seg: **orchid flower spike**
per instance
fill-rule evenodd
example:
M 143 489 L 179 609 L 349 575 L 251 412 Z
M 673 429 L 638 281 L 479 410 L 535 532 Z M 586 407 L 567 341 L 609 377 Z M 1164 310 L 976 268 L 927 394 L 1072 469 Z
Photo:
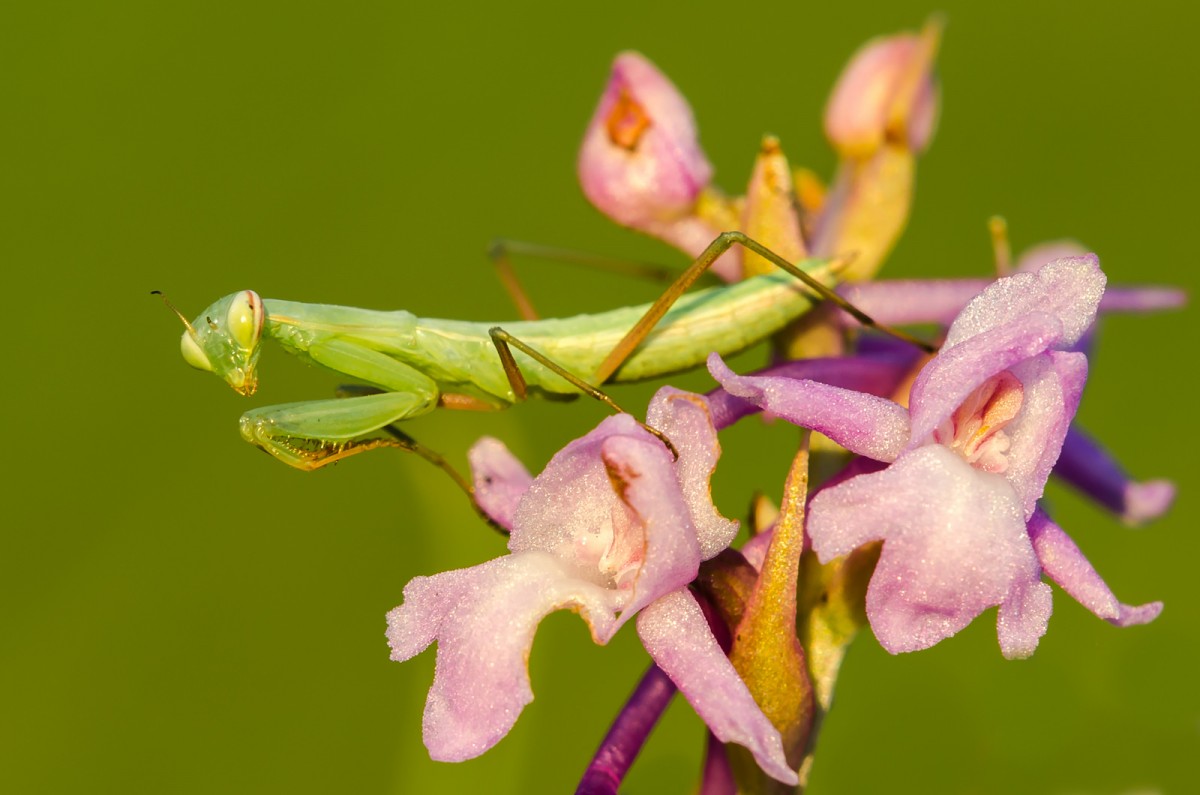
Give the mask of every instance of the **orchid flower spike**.
M 998 634 L 1003 655 L 1015 659 L 1033 654 L 1051 613 L 1051 590 L 1040 580 L 1043 572 L 1101 618 L 1119 626 L 1150 622 L 1161 611 L 1161 602 L 1132 607 L 1119 603 L 1070 538 L 1036 506 L 1064 442 L 1086 378 L 1087 357 L 1070 349 L 1093 322 L 1106 282 L 1094 256 L 1061 259 L 995 282 L 968 304 L 951 325 L 944 346 L 914 380 L 908 409 L 886 399 L 807 380 L 736 376 L 715 356 L 709 368 L 726 390 L 792 422 L 823 432 L 854 453 L 889 464 L 880 471 L 851 478 L 819 492 L 811 502 L 807 528 L 818 557 L 825 562 L 873 541 L 883 541 L 881 556 L 867 591 L 867 613 L 876 638 L 892 653 L 924 649 L 958 632 L 986 608 L 999 605 Z
M 474 567 L 415 579 L 404 588 L 404 603 L 389 613 L 387 635 L 394 661 L 407 660 L 437 641 L 437 665 L 424 716 L 424 740 L 434 760 L 461 761 L 484 753 L 509 731 L 523 707 L 533 699 L 526 663 L 538 622 L 552 610 L 573 609 L 589 624 L 594 641 L 604 645 L 635 614 L 639 634 L 652 658 L 680 689 L 719 739 L 747 746 L 768 775 L 795 786 L 797 775 L 787 764 L 779 732 L 771 725 L 713 636 L 700 607 L 687 586 L 697 575 L 700 563 L 727 548 L 739 526 L 716 512 L 709 493 L 709 480 L 720 451 L 705 399 L 667 387 L 658 392 L 648 409 L 648 423 L 668 436 L 680 455 L 675 459 L 665 445 L 627 414 L 606 418 L 595 430 L 560 451 L 537 478 L 531 478 L 500 442 L 483 439 L 471 452 L 479 506 L 511 531 L 508 555 Z

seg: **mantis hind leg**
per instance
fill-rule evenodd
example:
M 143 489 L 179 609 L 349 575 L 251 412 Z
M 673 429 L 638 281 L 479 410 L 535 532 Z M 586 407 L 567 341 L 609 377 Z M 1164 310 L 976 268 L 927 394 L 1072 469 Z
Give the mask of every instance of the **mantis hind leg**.
M 518 255 L 528 258 L 564 262 L 634 277 L 668 283 L 676 279 L 680 273 L 678 269 L 641 261 L 618 259 L 584 252 L 501 238 L 493 241 L 487 253 L 503 286 L 524 320 L 538 320 L 539 316 L 513 267 L 511 255 Z
M 930 345 L 902 331 L 883 326 L 855 307 L 815 277 L 797 267 L 778 254 L 741 232 L 731 231 L 720 234 L 646 312 L 609 354 L 589 380 L 594 384 L 604 383 L 613 375 L 653 330 L 674 303 L 732 246 L 738 245 L 762 257 L 775 266 L 795 277 L 814 292 L 820 299 L 830 302 L 845 311 L 865 326 L 875 328 L 930 352 L 934 350 Z

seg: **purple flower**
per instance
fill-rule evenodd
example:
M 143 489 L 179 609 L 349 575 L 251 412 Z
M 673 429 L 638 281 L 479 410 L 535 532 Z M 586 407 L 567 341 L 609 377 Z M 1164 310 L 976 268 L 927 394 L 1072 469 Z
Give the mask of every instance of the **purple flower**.
M 712 503 L 708 483 L 720 451 L 704 398 L 664 387 L 650 404 L 647 421 L 670 438 L 679 453 L 677 461 L 663 444 L 628 415 L 613 416 L 557 454 L 538 478 L 532 480 L 502 445 L 490 439 L 477 444 L 471 454 L 480 508 L 511 530 L 508 555 L 471 568 L 413 579 L 404 590 L 404 603 L 388 614 L 388 638 L 395 661 L 406 660 L 438 641 L 437 665 L 424 716 L 424 739 L 433 759 L 458 762 L 485 752 L 507 733 L 532 696 L 526 662 L 538 622 L 551 611 L 573 608 L 588 622 L 594 641 L 605 644 L 621 625 L 638 613 L 637 629 L 651 657 L 672 679 L 719 738 L 747 746 L 768 774 L 792 785 L 798 780 L 785 759 L 779 733 L 768 721 L 714 638 L 700 607 L 686 586 L 697 576 L 699 564 L 729 546 L 738 524 L 719 515 Z
M 798 424 L 821 431 L 855 453 L 890 464 L 880 471 L 851 478 L 821 491 L 812 501 L 807 528 L 817 555 L 825 562 L 875 540 L 885 543 L 867 594 L 868 617 L 879 642 L 892 653 L 926 648 L 957 632 L 988 607 L 999 605 L 998 632 L 1002 653 L 1011 658 L 1031 655 L 1045 630 L 1051 609 L 1049 588 L 1040 579 L 1043 572 L 1100 617 L 1120 626 L 1151 621 L 1161 609 L 1160 603 L 1128 608 L 1117 601 L 1069 538 L 1036 508 L 1047 478 L 1060 452 L 1086 377 L 1087 357 L 1070 349 L 1092 324 L 1106 282 L 1093 256 L 1055 260 L 1035 272 L 997 280 L 966 306 L 951 325 L 944 346 L 915 379 L 907 409 L 887 399 L 811 381 L 771 377 L 738 377 L 714 357 L 709 368 L 727 391 Z
M 1174 499 L 1175 487 L 1166 480 L 1137 481 L 1131 478 L 1110 453 L 1074 426 L 1067 436 L 1054 470 L 1055 475 L 1134 526 L 1156 518 L 1168 510 Z M 838 291 L 850 302 L 884 324 L 934 323 L 948 325 L 969 302 L 994 280 L 964 278 L 935 280 L 881 280 L 842 285 Z M 1186 293 L 1176 288 L 1153 286 L 1109 285 L 1100 302 L 1097 313 L 1146 313 L 1178 308 L 1186 303 Z M 1031 272 L 1054 260 L 1084 256 L 1086 251 L 1075 241 L 1060 240 L 1040 244 L 1025 251 L 1017 261 L 1016 272 Z M 1088 351 L 1095 326 L 1074 343 L 1073 349 Z M 839 322 L 854 327 L 858 323 L 846 313 L 838 313 Z M 877 390 L 865 389 L 876 394 L 886 394 Z

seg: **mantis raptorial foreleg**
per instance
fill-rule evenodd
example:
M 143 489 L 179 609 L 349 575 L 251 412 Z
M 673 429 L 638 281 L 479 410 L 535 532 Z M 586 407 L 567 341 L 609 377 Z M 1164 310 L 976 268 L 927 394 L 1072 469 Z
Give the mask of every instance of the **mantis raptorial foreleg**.
M 288 464 L 306 470 L 314 469 L 363 450 L 386 446 L 401 447 L 394 434 L 379 431 L 389 424 L 429 412 L 437 405 L 439 392 L 436 382 L 417 370 L 386 355 L 347 340 L 334 339 L 311 346 L 308 352 L 313 361 L 331 369 L 379 386 L 383 391 L 377 394 L 275 405 L 249 411 L 242 415 L 240 426 L 243 437 Z

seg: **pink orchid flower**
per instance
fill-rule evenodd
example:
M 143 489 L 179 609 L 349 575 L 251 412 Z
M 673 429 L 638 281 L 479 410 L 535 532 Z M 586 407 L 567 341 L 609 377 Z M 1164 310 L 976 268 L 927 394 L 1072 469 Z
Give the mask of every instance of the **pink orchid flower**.
M 636 613 L 639 634 L 652 659 L 673 680 L 719 739 L 747 746 L 770 776 L 794 786 L 798 778 L 786 762 L 779 734 L 759 708 L 711 632 L 701 608 L 686 586 L 697 576 L 699 564 L 730 545 L 738 524 L 721 516 L 712 504 L 708 484 L 720 450 L 704 398 L 664 387 L 649 406 L 648 422 L 669 437 L 679 454 L 676 460 L 664 444 L 627 414 L 611 417 L 558 453 L 539 477 L 533 479 L 499 442 L 483 439 L 471 452 L 479 505 L 500 524 L 511 529 L 509 554 L 475 567 L 415 579 L 404 588 L 404 603 L 388 613 L 388 637 L 394 661 L 408 660 L 437 640 L 437 667 L 423 717 L 424 739 L 433 759 L 457 762 L 484 753 L 509 731 L 523 707 L 533 699 L 526 663 L 538 622 L 555 609 L 574 609 L 588 622 L 594 641 L 603 644 Z
M 892 653 L 926 648 L 959 631 L 989 606 L 999 606 L 998 633 L 1003 655 L 1014 659 L 1031 655 L 1047 626 L 1051 608 L 1050 588 L 1040 581 L 1043 572 L 1095 614 L 1119 626 L 1150 622 L 1161 612 L 1161 602 L 1133 608 L 1119 603 L 1068 536 L 1036 507 L 1063 444 L 1086 378 L 1087 356 L 1071 349 L 1093 322 L 1106 282 L 1094 256 L 1062 259 L 994 282 L 965 307 L 951 325 L 942 350 L 922 370 L 912 386 L 909 409 L 887 399 L 808 380 L 736 376 L 714 355 L 709 368 L 726 390 L 792 422 L 821 431 L 855 453 L 888 464 L 882 471 L 852 477 L 818 493 L 811 502 L 807 530 L 817 555 L 825 562 L 872 541 L 883 541 L 883 551 L 867 592 L 868 618 L 879 642 Z

